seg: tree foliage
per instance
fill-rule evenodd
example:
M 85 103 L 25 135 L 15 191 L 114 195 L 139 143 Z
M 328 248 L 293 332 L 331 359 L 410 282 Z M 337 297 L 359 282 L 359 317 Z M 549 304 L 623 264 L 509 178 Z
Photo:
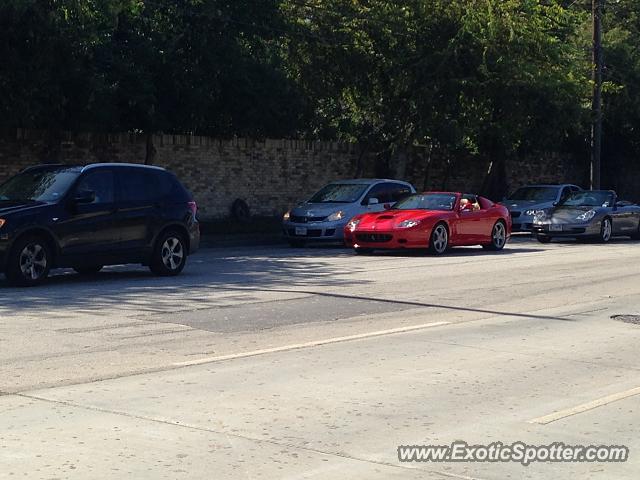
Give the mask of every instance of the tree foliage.
M 589 11 L 583 3 L 569 0 L 36 0 L 4 0 L 0 6 L 0 126 L 108 131 L 135 131 L 339 139 L 357 141 L 377 151 L 390 151 L 412 145 L 428 145 L 450 154 L 462 151 L 501 161 L 517 155 L 587 142 L 590 98 Z M 606 20 L 606 138 L 614 138 L 629 151 L 640 151 L 637 133 L 640 117 L 639 3 L 631 0 L 610 0 Z

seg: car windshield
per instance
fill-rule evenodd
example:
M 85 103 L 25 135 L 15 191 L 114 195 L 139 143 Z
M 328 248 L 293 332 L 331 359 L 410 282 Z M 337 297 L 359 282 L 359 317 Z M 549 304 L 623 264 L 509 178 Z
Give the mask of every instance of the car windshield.
M 53 202 L 63 197 L 80 173 L 78 169 L 72 168 L 53 168 L 51 169 L 41 169 L 23 172 L 11 178 L 6 182 L 0 186 L 0 201 L 28 201 Z
M 353 203 L 360 199 L 362 195 L 369 186 L 365 184 L 329 184 L 316 193 L 309 201 L 309 203 Z
M 598 206 L 607 207 L 612 206 L 614 195 L 609 191 L 586 191 L 582 192 L 578 192 L 574 193 L 561 203 L 562 206 L 581 206 L 600 207 Z
M 395 210 L 429 210 L 452 211 L 454 207 L 456 199 L 456 196 L 452 194 L 434 194 L 418 194 L 410 196 L 396 203 L 393 208 Z
M 508 197 L 508 201 L 538 201 L 536 202 L 554 201 L 557 197 L 558 192 L 560 187 L 554 186 L 528 186 L 519 188 Z

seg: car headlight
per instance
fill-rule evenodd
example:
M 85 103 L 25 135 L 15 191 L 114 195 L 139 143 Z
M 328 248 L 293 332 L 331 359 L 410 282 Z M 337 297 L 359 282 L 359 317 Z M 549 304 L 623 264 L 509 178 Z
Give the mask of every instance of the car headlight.
M 6 222 L 6 220 L 4 219 L 0 219 L 0 228 L 2 228 Z
M 544 210 L 529 210 L 533 213 L 530 214 L 537 220 L 543 220 L 546 218 L 547 214 L 548 213 Z M 529 211 L 525 213 L 529 214 Z
M 347 229 L 352 232 L 355 231 L 356 227 L 357 227 L 361 220 L 359 219 L 354 219 L 350 221 L 349 221 L 347 225 L 346 226 Z
M 579 220 L 584 221 L 588 221 L 592 219 L 596 214 L 596 211 L 592 209 L 577 216 L 576 219 Z
M 342 211 L 337 211 L 327 217 L 326 221 L 336 221 L 341 220 L 344 216 L 344 212 Z
M 525 211 L 525 215 L 530 216 L 536 216 L 536 213 L 539 212 L 540 212 L 540 210 L 532 209 L 530 210 Z
M 416 226 L 419 225 L 420 221 L 414 220 L 406 220 L 401 222 L 396 226 L 399 228 L 411 228 Z
M 290 210 L 289 212 L 288 210 L 283 216 L 283 221 L 289 221 L 291 214 Z

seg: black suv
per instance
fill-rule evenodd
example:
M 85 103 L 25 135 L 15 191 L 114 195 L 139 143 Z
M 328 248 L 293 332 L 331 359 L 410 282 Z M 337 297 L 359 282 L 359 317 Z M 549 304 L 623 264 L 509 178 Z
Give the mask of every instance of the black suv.
M 95 274 L 105 265 L 137 263 L 149 266 L 154 273 L 167 276 L 180 274 L 189 255 L 198 249 L 200 237 L 196 202 L 174 175 L 161 168 L 141 165 L 104 163 L 85 166 L 45 165 L 29 168 L 0 185 L 0 269 L 12 284 L 27 286 L 38 284 L 45 280 L 51 268 L 71 267 L 81 274 Z

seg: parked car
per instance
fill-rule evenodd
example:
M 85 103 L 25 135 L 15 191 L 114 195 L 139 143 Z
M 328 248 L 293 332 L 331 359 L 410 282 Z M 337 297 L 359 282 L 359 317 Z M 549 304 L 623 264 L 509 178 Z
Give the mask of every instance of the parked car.
M 177 275 L 183 270 L 188 255 L 196 251 L 199 245 L 199 226 L 196 217 L 197 207 L 192 197 L 174 175 L 158 167 L 124 164 L 95 164 L 84 166 L 48 165 L 32 167 L 13 177 L 0 186 L 0 269 L 12 284 L 30 286 L 43 282 L 53 267 L 70 267 L 82 274 L 95 274 L 105 265 L 129 263 L 140 263 L 148 266 L 157 275 Z
M 343 242 L 343 228 L 351 218 L 364 212 L 378 212 L 390 207 L 398 201 L 414 193 L 416 189 L 409 183 L 395 180 L 381 179 L 354 179 L 334 182 L 327 185 L 317 192 L 309 199 L 284 214 L 283 223 L 284 234 L 291 245 L 296 247 L 303 246 L 308 240 L 335 241 Z
M 599 190 L 575 192 L 552 208 L 536 211 L 533 229 L 540 243 L 549 243 L 553 237 L 584 237 L 598 239 L 602 242 L 608 242 L 614 235 L 629 236 L 635 239 L 640 239 L 640 206 L 626 201 L 620 201 L 614 191 Z
M 427 192 L 410 196 L 396 204 L 386 212 L 362 214 L 352 219 L 345 228 L 345 240 L 348 245 L 353 247 L 357 253 L 369 253 L 376 249 L 429 249 L 432 254 L 441 255 L 450 247 L 457 246 L 481 245 L 486 249 L 501 251 L 511 236 L 511 219 L 507 208 L 477 195 L 449 192 Z
M 567 198 L 571 194 L 582 190 L 579 186 L 568 184 L 562 184 L 560 185 L 530 185 L 519 188 L 505 199 L 501 202 L 509 209 L 513 223 L 513 231 L 516 232 L 520 231 L 531 232 L 533 225 L 533 213 L 542 209 L 549 208 Z

